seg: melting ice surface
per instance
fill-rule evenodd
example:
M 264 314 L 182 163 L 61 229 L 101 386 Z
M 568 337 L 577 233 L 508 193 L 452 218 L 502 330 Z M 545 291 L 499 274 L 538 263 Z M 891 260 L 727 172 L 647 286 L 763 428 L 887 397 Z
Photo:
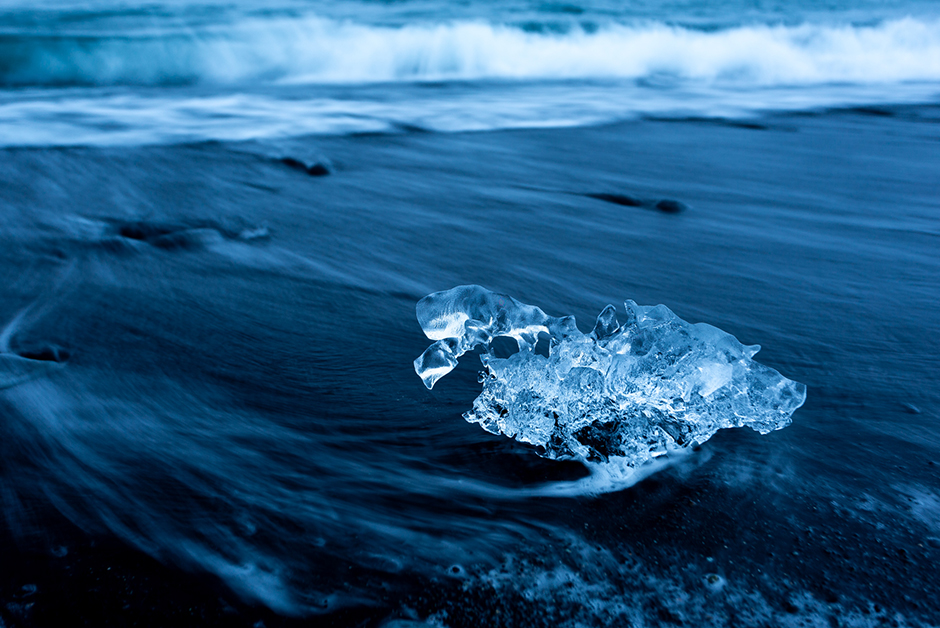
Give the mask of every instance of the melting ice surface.
M 535 445 L 541 455 L 554 459 L 575 459 L 623 476 L 656 457 L 708 440 L 718 429 L 747 426 L 763 434 L 789 425 L 792 413 L 805 402 L 806 387 L 751 359 L 761 347 L 743 345 L 731 335 L 705 323 L 689 324 L 663 305 L 652 307 L 625 301 L 626 319 L 620 326 L 614 306 L 608 305 L 600 314 L 591 334 L 580 333 L 572 316 L 553 318 L 538 308 L 477 286 L 462 286 L 425 296 L 417 305 L 417 317 L 426 335 L 435 342 L 413 364 L 428 389 L 457 365 L 458 357 L 479 346 L 483 348 L 483 391 L 463 418 L 493 432 Z M 512 337 L 520 350 L 506 359 L 496 358 L 492 343 L 497 336 Z M 542 334 L 548 335 L 548 357 L 534 350 Z

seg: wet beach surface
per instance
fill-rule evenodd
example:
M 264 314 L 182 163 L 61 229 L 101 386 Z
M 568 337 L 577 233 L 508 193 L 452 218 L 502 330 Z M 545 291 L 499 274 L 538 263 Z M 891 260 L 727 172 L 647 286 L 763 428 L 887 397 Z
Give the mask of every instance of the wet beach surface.
M 0 152 L 0 237 L 2 348 L 7 386 L 0 388 L 0 498 L 4 514 L 0 614 L 3 625 L 378 625 L 398 621 L 448 625 L 933 625 L 940 617 L 935 564 L 940 556 L 938 336 L 940 108 L 921 106 L 817 112 L 746 120 L 642 120 L 595 127 L 451 134 L 417 132 L 145 147 L 8 148 Z M 414 373 L 411 361 L 428 345 L 414 317 L 414 303 L 427 293 L 473 282 L 556 314 L 574 314 L 585 331 L 606 303 L 665 304 L 686 320 L 708 322 L 763 348 L 755 359 L 808 386 L 807 401 L 786 429 L 763 436 L 745 429 L 723 431 L 675 465 L 620 493 L 560 497 L 532 496 L 533 488 L 585 475 L 579 464 L 544 461 L 523 445 L 484 432 L 460 418 L 480 389 L 471 359 L 429 392 Z M 311 173 L 286 159 L 330 170 Z

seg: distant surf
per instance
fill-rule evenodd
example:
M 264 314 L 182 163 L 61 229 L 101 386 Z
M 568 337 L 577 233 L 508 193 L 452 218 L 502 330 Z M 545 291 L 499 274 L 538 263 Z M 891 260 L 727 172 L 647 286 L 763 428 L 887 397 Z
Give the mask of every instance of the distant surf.
M 143 26 L 120 31 L 64 28 L 58 22 L 48 28 L 9 29 L 0 36 L 0 86 L 89 86 L 265 83 L 364 83 L 408 81 L 550 80 L 555 79 L 626 79 L 662 82 L 690 80 L 744 87 L 815 85 L 835 82 L 863 84 L 940 80 L 940 22 L 909 17 L 865 25 L 826 25 L 805 23 L 796 26 L 756 24 L 707 31 L 657 22 L 559 26 L 551 23 L 502 24 L 476 20 L 384 26 L 310 16 L 293 18 L 245 18 L 238 21 L 183 28 Z
M 883 14 L 855 21 L 848 15 L 823 19 L 797 7 L 791 15 L 755 14 L 750 21 L 673 21 L 668 11 L 653 19 L 620 7 L 476 7 L 476 12 L 446 17 L 412 7 L 378 20 L 364 4 L 340 3 L 314 15 L 307 7 L 197 6 L 126 7 L 107 12 L 78 7 L 0 13 L 0 146 L 138 145 L 214 141 L 275 140 L 288 137 L 406 131 L 455 132 L 596 125 L 637 118 L 746 118 L 767 113 L 848 107 L 936 103 L 940 94 L 940 18 L 931 14 L 910 16 Z

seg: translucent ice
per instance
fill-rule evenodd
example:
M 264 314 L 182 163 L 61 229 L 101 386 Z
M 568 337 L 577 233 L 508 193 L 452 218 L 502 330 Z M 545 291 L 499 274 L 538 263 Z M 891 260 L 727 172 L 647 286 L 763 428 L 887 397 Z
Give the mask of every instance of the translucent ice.
M 600 314 L 591 334 L 580 333 L 572 316 L 556 318 L 547 315 L 540 309 L 477 286 L 462 286 L 425 296 L 417 305 L 417 318 L 427 336 L 435 342 L 413 364 L 428 389 L 456 366 L 459 357 L 478 346 L 483 348 L 483 391 L 463 418 L 488 430 L 537 446 L 540 454 L 552 459 L 575 459 L 590 462 L 615 462 L 630 469 L 658 456 L 708 439 L 720 428 L 748 426 L 763 434 L 789 425 L 792 413 L 805 402 L 805 386 L 781 376 L 778 372 L 751 360 L 760 347 L 743 345 L 732 336 L 706 323 L 689 324 L 664 306 L 641 306 L 626 300 L 626 318 L 621 326 L 614 307 L 609 305 Z M 499 336 L 512 337 L 520 350 L 507 358 L 496 358 L 492 343 Z M 534 350 L 541 336 L 548 344 L 548 358 Z

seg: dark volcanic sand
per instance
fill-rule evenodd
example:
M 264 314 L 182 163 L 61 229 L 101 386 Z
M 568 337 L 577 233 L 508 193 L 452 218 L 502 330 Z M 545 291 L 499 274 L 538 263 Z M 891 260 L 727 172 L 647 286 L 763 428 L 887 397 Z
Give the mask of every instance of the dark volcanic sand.
M 264 144 L 218 144 L 133 148 L 10 149 L 0 152 L 0 319 L 13 322 L 5 352 L 60 359 L 33 379 L 0 391 L 0 504 L 6 517 L 0 537 L 0 625 L 378 625 L 389 618 L 432 618 L 449 626 L 666 625 L 931 625 L 940 621 L 940 489 L 938 432 L 940 108 L 919 107 L 774 117 L 741 123 L 714 121 L 640 121 L 604 127 L 446 135 L 423 133 L 303 139 Z M 523 446 L 484 432 L 460 419 L 479 389 L 471 359 L 428 393 L 410 363 L 428 345 L 414 319 L 414 303 L 425 293 L 474 282 L 559 314 L 575 314 L 584 330 L 608 302 L 664 303 L 688 321 L 706 321 L 764 348 L 756 359 L 807 385 L 809 397 L 789 428 L 763 437 L 746 429 L 722 432 L 681 463 L 627 490 L 598 496 L 528 498 L 521 489 L 584 474 L 578 465 L 544 462 Z M 315 177 L 282 161 L 286 156 L 304 164 L 331 163 L 332 173 Z M 684 203 L 684 212 L 651 211 L 663 199 Z M 641 201 L 637 206 L 604 200 L 612 194 Z

